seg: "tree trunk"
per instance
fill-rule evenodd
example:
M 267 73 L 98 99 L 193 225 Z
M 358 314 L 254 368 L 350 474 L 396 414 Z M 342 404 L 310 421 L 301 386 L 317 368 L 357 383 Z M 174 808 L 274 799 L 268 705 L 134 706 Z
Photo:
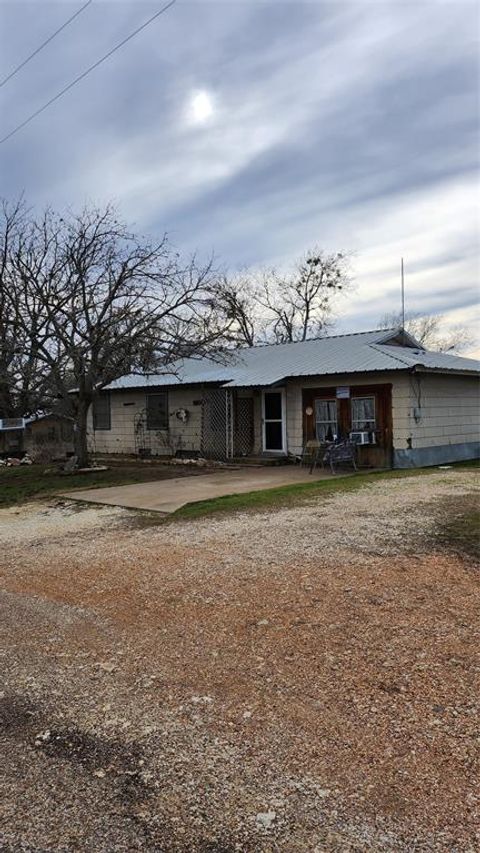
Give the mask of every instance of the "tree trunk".
M 75 454 L 77 457 L 78 467 L 88 467 L 89 463 L 89 459 L 87 439 L 87 418 L 89 403 L 85 400 L 79 399 L 77 403 L 77 409 L 75 418 L 74 433 L 74 442 Z

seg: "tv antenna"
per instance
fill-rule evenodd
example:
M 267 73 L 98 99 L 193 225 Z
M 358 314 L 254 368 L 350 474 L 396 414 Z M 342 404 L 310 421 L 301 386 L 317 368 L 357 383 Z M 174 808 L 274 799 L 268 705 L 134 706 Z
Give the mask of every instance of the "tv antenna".
M 402 326 L 402 330 L 406 329 L 405 328 L 405 294 L 404 271 L 404 260 L 402 256 L 401 261 L 401 308 Z

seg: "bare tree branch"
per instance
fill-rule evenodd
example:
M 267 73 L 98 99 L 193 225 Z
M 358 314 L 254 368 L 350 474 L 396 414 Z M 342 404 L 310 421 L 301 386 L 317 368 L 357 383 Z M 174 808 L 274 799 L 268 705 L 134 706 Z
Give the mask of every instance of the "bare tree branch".
M 35 219 L 23 209 L 4 210 L 2 230 L 2 274 L 0 296 L 14 322 L 9 339 L 14 338 L 24 377 L 23 390 L 45 393 L 41 377 L 47 377 L 52 391 L 71 407 L 77 426 L 77 452 L 83 464 L 87 456 L 86 427 L 87 411 L 97 393 L 114 379 L 134 370 L 159 370 L 181 356 L 204 354 L 224 343 L 224 333 L 229 322 L 214 300 L 214 287 L 217 275 L 212 262 L 200 265 L 195 257 L 184 263 L 170 247 L 165 236 L 156 245 L 132 235 L 118 219 L 113 207 L 85 208 L 80 214 L 70 213 L 62 217 L 49 210 Z M 11 375 L 6 386 L 17 399 L 2 406 L 25 406 L 25 394 L 19 393 L 18 377 Z M 10 357 L 6 343 L 2 350 L 5 359 Z
M 256 343 L 272 342 L 281 343 L 304 340 L 325 334 L 332 320 L 335 297 L 349 287 L 348 257 L 341 253 L 329 254 L 314 248 L 295 264 L 293 270 L 284 272 L 272 269 L 230 278 L 224 276 L 218 290 L 218 297 L 226 314 L 232 321 L 231 330 L 232 339 L 241 345 L 251 346 Z
M 472 344 L 472 339 L 467 329 L 458 325 L 452 326 L 448 328 L 443 315 L 410 313 L 406 315 L 405 330 L 411 334 L 415 339 L 427 349 L 443 352 L 451 351 L 460 352 Z M 393 312 L 382 317 L 379 322 L 379 328 L 399 328 L 402 324 L 402 317 L 401 312 Z

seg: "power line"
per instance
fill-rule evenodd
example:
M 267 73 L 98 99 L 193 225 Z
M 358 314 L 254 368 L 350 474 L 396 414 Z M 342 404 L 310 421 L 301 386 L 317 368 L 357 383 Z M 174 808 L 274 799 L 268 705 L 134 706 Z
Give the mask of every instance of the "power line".
M 176 0 L 171 0 L 165 6 L 156 13 L 142 25 L 135 30 L 115 46 L 108 52 L 83 72 L 47 102 L 0 140 L 0 145 L 5 142 L 39 115 L 89 74 L 135 36 L 144 29 L 157 18 L 173 6 Z
M 79 9 L 54 32 L 33 52 L 23 61 L 10 72 L 4 79 L 0 81 L 0 89 L 42 50 L 61 32 L 92 3 L 92 0 L 87 0 L 87 2 Z

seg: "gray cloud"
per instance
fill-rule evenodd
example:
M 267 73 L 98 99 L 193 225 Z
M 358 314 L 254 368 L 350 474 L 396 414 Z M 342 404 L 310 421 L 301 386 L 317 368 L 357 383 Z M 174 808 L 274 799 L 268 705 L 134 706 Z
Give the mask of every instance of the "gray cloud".
M 176 244 L 208 253 L 213 249 L 228 266 L 286 263 L 312 243 L 355 251 L 356 292 L 342 308 L 340 327 L 363 328 L 389 309 L 398 287 L 399 255 L 407 257 L 413 310 L 446 312 L 455 319 L 478 299 L 478 206 L 474 195 L 478 172 L 478 62 L 472 37 L 479 20 L 476 3 L 322 2 L 180 2 L 53 107 L 0 148 L 2 194 L 12 196 L 23 190 L 35 204 L 81 204 L 87 199 L 116 200 L 125 218 L 152 233 L 168 230 Z M 95 1 L 65 34 L 0 91 L 1 130 L 8 130 L 160 7 L 158 3 Z M 0 70 L 6 72 L 70 14 L 73 3 L 30 3 L 1 3 Z M 210 120 L 198 125 L 188 120 L 188 102 L 196 90 L 210 91 L 215 110 Z

